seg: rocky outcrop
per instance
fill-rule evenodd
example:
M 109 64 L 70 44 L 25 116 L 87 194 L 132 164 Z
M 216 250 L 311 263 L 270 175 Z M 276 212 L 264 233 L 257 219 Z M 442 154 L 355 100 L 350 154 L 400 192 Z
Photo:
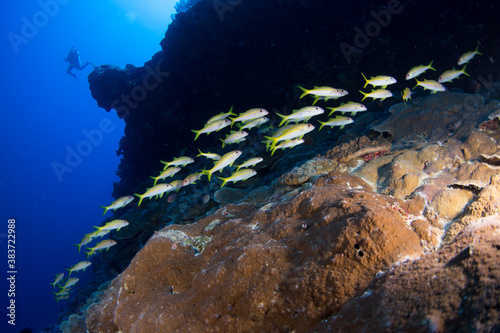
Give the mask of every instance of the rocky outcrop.
M 247 203 L 229 204 L 221 208 L 214 214 L 191 225 L 167 227 L 156 233 L 134 259 L 131 264 L 115 281 L 101 302 L 90 307 L 87 314 L 87 326 L 91 331 L 114 332 L 119 329 L 125 332 L 178 331 L 203 331 L 210 327 L 210 331 L 225 332 L 242 330 L 267 332 L 286 329 L 300 332 L 312 327 L 328 314 L 339 311 L 347 300 L 363 291 L 376 273 L 397 262 L 417 258 L 423 254 L 419 239 L 394 207 L 396 200 L 376 194 L 359 178 L 332 173 L 317 179 L 311 188 L 282 203 L 275 202 L 259 207 Z

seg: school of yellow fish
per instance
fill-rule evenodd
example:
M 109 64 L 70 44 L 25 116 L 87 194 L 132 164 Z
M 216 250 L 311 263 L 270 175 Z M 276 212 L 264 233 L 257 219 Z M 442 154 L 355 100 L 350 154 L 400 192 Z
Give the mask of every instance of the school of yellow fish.
M 314 105 L 320 100 L 326 101 L 343 97 L 349 94 L 347 90 L 325 86 L 308 89 L 298 86 L 302 91 L 301 99 L 308 95 L 314 96 L 313 104 L 294 111 L 290 115 L 276 114 L 281 120 L 276 130 L 266 137 L 263 142 L 272 155 L 279 149 L 291 148 L 302 144 L 304 135 L 314 130 L 315 126 L 307 122 L 313 117 L 324 113 L 324 109 Z M 165 193 L 176 191 L 197 181 L 205 174 L 210 182 L 213 174 L 232 166 L 243 153 L 239 150 L 232 150 L 221 156 L 217 154 L 199 150 L 200 154 L 196 156 L 213 160 L 213 167 L 189 175 L 183 179 L 174 180 L 169 183 L 164 182 L 169 177 L 173 177 L 182 167 L 195 162 L 194 158 L 187 156 L 179 156 L 168 162 L 160 161 L 164 166 L 162 171 L 156 176 L 150 176 L 154 181 L 153 186 L 147 189 L 145 193 L 133 195 L 139 198 L 138 207 L 145 198 L 162 198 Z M 270 121 L 267 110 L 262 108 L 253 108 L 239 114 L 233 113 L 233 106 L 228 112 L 218 114 L 210 118 L 201 130 L 191 130 L 195 134 L 194 141 L 201 135 L 217 132 L 227 127 L 232 128 L 236 123 L 238 131 L 232 131 L 221 139 L 223 149 L 229 145 L 245 141 L 251 128 L 257 128 Z M 416 66 L 410 69 L 406 75 L 406 80 L 416 79 L 415 88 L 419 86 L 434 93 L 447 90 L 443 83 L 450 82 L 462 75 L 470 76 L 465 71 L 468 62 L 478 55 L 482 55 L 477 48 L 473 51 L 468 52 L 459 57 L 458 65 L 465 65 L 460 69 L 452 69 L 444 72 L 435 80 L 424 79 L 420 82 L 417 78 L 428 70 L 436 71 L 432 61 L 427 65 Z M 354 116 L 359 112 L 367 111 L 367 107 L 359 102 L 348 101 L 336 107 L 327 107 L 330 111 L 329 116 L 336 112 L 341 112 L 342 116 L 338 115 L 324 122 L 318 121 L 320 130 L 325 126 L 333 127 L 337 126 L 341 129 L 355 121 L 351 118 L 343 116 L 346 112 Z M 394 96 L 386 87 L 397 82 L 394 77 L 383 75 L 368 78 L 362 73 L 365 82 L 364 89 L 369 85 L 373 87 L 371 92 L 359 91 L 363 96 L 361 102 L 367 98 L 383 100 Z M 72 287 L 78 282 L 79 278 L 70 278 L 73 272 L 83 271 L 93 263 L 89 261 L 81 261 L 68 269 L 68 278 L 63 282 L 66 273 L 57 274 L 52 286 L 59 287 L 59 291 L 54 294 L 57 301 L 68 298 Z M 261 157 L 253 157 L 238 165 L 233 166 L 237 169 L 228 177 L 217 177 L 222 181 L 221 188 L 227 183 L 242 181 L 255 176 L 257 172 L 250 168 L 265 160 Z M 130 223 L 124 220 L 113 220 L 83 237 L 79 244 L 75 244 L 80 252 L 81 247 L 88 244 L 98 237 L 103 237 L 112 231 L 125 227 Z M 135 200 L 134 196 L 123 196 L 107 206 L 99 206 L 104 209 L 103 216 L 107 211 L 122 208 Z M 102 250 L 107 250 L 117 243 L 111 239 L 105 239 L 87 250 L 87 259 Z M 404 103 L 411 99 L 412 91 L 407 86 L 401 93 Z M 261 132 L 271 131 L 274 127 L 270 126 Z

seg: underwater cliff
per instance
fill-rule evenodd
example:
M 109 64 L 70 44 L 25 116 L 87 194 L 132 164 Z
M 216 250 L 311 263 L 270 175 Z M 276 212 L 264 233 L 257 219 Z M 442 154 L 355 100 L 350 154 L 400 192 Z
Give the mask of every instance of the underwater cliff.
M 487 332 L 500 330 L 500 117 L 499 47 L 495 45 L 500 28 L 493 14 L 499 7 L 495 2 L 443 1 L 438 3 L 403 1 L 211 1 L 200 1 L 183 13 L 177 14 L 161 42 L 162 50 L 142 67 L 99 65 L 89 76 L 90 89 L 99 106 L 109 112 L 117 112 L 127 125 L 117 153 L 123 155 L 113 193 L 114 198 L 135 195 L 141 200 L 118 207 L 106 221 L 127 220 L 127 224 L 109 234 L 115 244 L 92 261 L 97 280 L 68 301 L 71 307 L 62 315 L 60 329 L 64 332 L 388 332 Z M 247 174 L 237 174 L 247 160 L 258 157 Z M 252 128 L 251 120 L 269 118 Z M 175 176 L 161 174 L 173 166 Z M 239 126 L 240 138 L 231 139 Z M 211 128 L 215 114 L 218 127 Z

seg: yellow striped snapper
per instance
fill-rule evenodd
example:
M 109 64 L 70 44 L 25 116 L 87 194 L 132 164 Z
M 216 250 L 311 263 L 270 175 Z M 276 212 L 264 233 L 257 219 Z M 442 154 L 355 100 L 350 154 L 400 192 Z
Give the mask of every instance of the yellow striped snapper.
M 271 151 L 271 157 L 277 149 L 282 149 L 291 148 L 301 144 L 304 143 L 304 139 L 298 138 L 294 138 L 296 139 L 287 140 L 275 146 Z
M 321 107 L 309 106 L 308 107 L 304 107 L 298 110 L 294 110 L 292 114 L 288 115 L 283 115 L 279 113 L 276 112 L 277 115 L 282 118 L 282 120 L 279 125 L 280 126 L 284 123 L 288 124 L 289 121 L 293 121 L 293 122 L 297 123 L 301 121 L 305 121 L 307 122 L 311 117 L 324 113 L 324 111 Z
M 478 49 L 479 46 L 477 46 L 475 50 L 470 52 L 465 53 L 462 55 L 460 57 L 458 61 L 458 65 L 462 65 L 469 62 L 475 55 L 481 55 L 483 54 L 479 52 Z
M 103 237 L 110 233 L 111 230 L 104 230 L 98 231 L 100 230 L 96 230 L 91 233 L 87 234 L 90 238 L 91 240 L 98 237 Z
M 255 158 L 250 158 L 250 159 L 242 163 L 241 165 L 237 166 L 237 171 L 242 168 L 246 168 L 249 167 L 254 166 L 259 163 L 263 161 L 263 158 L 259 157 L 253 157 Z
M 179 191 L 180 188 L 183 187 L 183 180 L 175 180 L 171 182 L 170 183 L 171 187 L 172 185 L 172 190 Z
M 225 119 L 230 116 L 236 116 L 236 114 L 232 112 L 233 108 L 233 106 L 232 105 L 228 113 L 221 113 L 212 117 L 206 122 L 205 126 L 206 126 L 216 121 Z
M 85 253 L 87 253 L 87 259 L 92 256 L 98 251 L 105 250 L 103 249 L 109 250 L 109 248 L 117 244 L 118 243 L 114 240 L 110 239 L 106 239 L 97 244 L 95 247 L 91 248 L 86 248 L 91 251 Z
M 101 231 L 110 230 L 108 231 L 115 230 L 119 230 L 123 227 L 125 227 L 129 225 L 129 222 L 125 220 L 116 219 L 107 223 L 103 226 L 99 227 L 94 226 L 95 230 L 100 232 Z
M 375 87 L 379 87 L 379 86 L 383 89 L 384 89 L 389 85 L 396 83 L 398 81 L 394 78 L 395 77 L 379 75 L 381 76 L 372 77 L 368 80 L 363 73 L 361 73 L 366 82 L 363 88 L 364 88 L 369 84 Z
M 443 85 L 433 80 L 430 80 L 418 81 L 416 78 L 417 84 L 415 87 L 420 86 L 427 90 L 431 90 L 433 94 L 438 91 L 445 91 L 446 89 Z
M 55 292 L 51 292 L 56 296 L 54 296 L 57 301 L 62 299 L 66 299 L 70 297 L 69 296 L 70 289 L 66 289 L 62 288 L 57 293 Z
M 251 169 L 242 169 L 240 170 L 235 172 L 229 177 L 225 178 L 221 177 L 217 177 L 223 181 L 221 187 L 221 188 L 228 182 L 234 182 L 234 183 L 238 181 L 245 180 L 256 175 L 257 173 L 255 170 Z
M 222 148 L 224 148 L 226 144 L 238 143 L 246 140 L 245 137 L 248 136 L 248 132 L 244 131 L 231 131 L 231 133 L 227 135 L 225 139 L 220 139 L 222 142 Z
M 254 108 L 246 111 L 240 114 L 236 117 L 234 118 L 230 118 L 231 120 L 231 128 L 235 122 L 245 122 L 251 120 L 257 119 L 265 116 L 270 113 L 266 110 L 261 108 Z
M 284 141 L 293 139 L 299 137 L 301 137 L 310 132 L 316 128 L 311 124 L 305 123 L 303 124 L 299 124 L 290 126 L 290 127 L 283 131 L 280 135 L 276 135 L 276 134 L 271 137 L 265 136 L 265 138 L 270 141 L 270 145 L 271 151 L 279 141 Z
M 305 96 L 310 94 L 316 97 L 314 101 L 313 104 L 314 106 L 318 100 L 321 99 L 327 101 L 332 98 L 335 99 L 348 95 L 348 91 L 341 89 L 334 88 L 327 86 L 318 87 L 316 86 L 312 89 L 308 90 L 300 86 L 299 87 L 303 92 L 304 93 L 300 96 L 300 100 L 301 99 Z
M 432 61 L 428 64 L 430 65 L 424 65 L 416 66 L 409 70 L 407 74 L 406 75 L 406 80 L 409 80 L 417 77 L 429 69 L 436 71 L 436 69 L 432 67 L 433 61 Z
M 173 177 L 176 173 L 180 171 L 182 169 L 179 167 L 169 167 L 161 172 L 157 177 L 154 177 L 150 176 L 150 178 L 154 179 L 154 186 L 156 185 L 158 180 L 162 180 L 168 177 Z
M 138 197 L 139 201 L 138 206 L 140 206 L 144 198 L 150 198 L 156 196 L 162 198 L 163 194 L 169 191 L 172 191 L 172 185 L 170 184 L 163 183 L 154 186 L 148 189 L 147 190 L 144 194 L 139 194 L 135 193 L 134 195 Z
M 65 274 L 66 273 L 59 273 L 61 274 L 57 274 L 55 279 L 53 283 L 49 283 L 53 286 L 54 289 L 56 285 L 59 284 L 59 283 L 63 278 Z
M 61 290 L 59 291 L 63 291 L 71 287 L 76 284 L 79 280 L 79 278 L 71 278 L 67 280 L 64 286 L 60 288 Z
M 452 70 L 446 71 L 442 74 L 439 76 L 438 81 L 440 83 L 450 82 L 461 75 L 464 74 L 467 76 L 471 76 L 469 74 L 465 72 L 466 66 L 466 65 L 460 70 L 456 70 L 454 67 Z
M 208 170 L 203 170 L 201 171 L 202 173 L 208 175 L 208 179 L 210 182 L 211 176 L 214 172 L 219 171 L 226 167 L 227 165 L 232 166 L 235 160 L 241 156 L 242 152 L 238 150 L 234 150 L 229 152 L 222 156 L 220 160 L 215 163 L 212 169 Z
M 218 131 L 230 125 L 231 125 L 231 121 L 228 119 L 220 119 L 222 120 L 217 120 L 210 123 L 200 130 L 190 130 L 197 135 L 195 137 L 194 141 L 195 140 L 196 141 L 200 134 L 206 133 L 207 135 L 213 132 Z
M 406 87 L 401 93 L 403 100 L 406 106 L 406 101 L 410 99 L 411 99 L 411 95 L 412 93 L 410 89 L 411 88 Z
M 197 155 L 197 157 L 202 156 L 203 156 L 210 159 L 216 160 L 220 160 L 221 156 L 217 154 L 208 152 L 209 153 L 204 153 L 200 150 L 199 149 L 197 150 L 201 153 Z
M 392 97 L 392 92 L 387 90 L 381 89 L 377 89 L 379 90 L 373 90 L 369 93 L 365 93 L 362 91 L 360 91 L 364 96 L 362 100 L 360 101 L 362 101 L 367 98 L 377 99 L 381 99 L 382 101 L 387 98 Z
M 78 247 L 78 252 L 80 252 L 82 246 L 87 244 L 91 242 L 94 237 L 92 235 L 94 233 L 89 234 L 85 234 L 85 236 L 84 236 L 79 244 L 73 244 Z
M 134 197 L 132 196 L 123 196 L 114 201 L 108 206 L 98 206 L 104 209 L 103 215 L 105 215 L 108 210 L 113 209 L 114 211 L 119 208 L 121 208 L 125 206 L 134 200 Z
M 340 129 L 343 129 L 345 125 L 350 124 L 354 122 L 352 118 L 340 116 L 336 116 L 335 118 L 330 118 L 327 122 L 323 122 L 319 121 L 319 122 L 321 125 L 319 129 L 320 131 L 324 126 L 328 126 L 332 127 L 336 126 L 340 126 Z
M 250 121 L 245 122 L 240 125 L 239 126 L 239 130 L 248 129 L 255 128 L 253 127 L 258 127 L 265 123 L 269 121 L 269 118 L 265 117 L 261 117 Z
M 70 268 L 65 270 L 69 271 L 68 277 L 70 277 L 71 273 L 74 272 L 83 270 L 83 271 L 92 264 L 90 261 L 81 261 Z
M 183 156 L 175 158 L 170 162 L 160 161 L 160 162 L 165 165 L 163 170 L 166 170 L 168 167 L 173 166 L 183 166 L 194 162 L 194 159 L 190 157 L 186 156 Z
M 198 172 L 198 173 L 191 174 L 189 175 L 183 180 L 182 185 L 182 186 L 186 186 L 191 184 L 195 184 L 196 182 L 203 174 L 202 172 Z
M 360 103 L 350 101 L 346 103 L 342 103 L 340 106 L 334 108 L 332 107 L 328 107 L 331 111 L 329 114 L 329 116 L 333 113 L 337 111 L 341 112 L 343 114 L 346 112 L 351 112 L 353 117 L 354 116 L 355 116 L 357 112 L 361 112 L 367 110 L 366 106 Z

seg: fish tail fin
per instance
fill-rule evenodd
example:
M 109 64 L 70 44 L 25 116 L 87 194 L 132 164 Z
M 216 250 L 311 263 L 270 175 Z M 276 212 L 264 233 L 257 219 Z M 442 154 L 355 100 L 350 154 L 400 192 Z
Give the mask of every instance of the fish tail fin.
M 275 152 L 276 152 L 277 148 L 275 147 L 271 149 L 271 155 L 272 157 Z
M 235 121 L 237 118 L 238 117 L 230 118 L 230 117 L 228 118 L 232 121 L 231 122 L 230 128 L 232 128 L 233 124 L 234 126 Z
M 318 121 L 321 125 L 318 131 L 319 131 L 325 126 L 325 122 L 319 121 L 318 119 Z
M 270 141 L 269 149 L 270 147 L 271 151 L 275 146 L 277 142 L 277 139 L 275 138 L 264 136 L 264 138 L 268 140 L 268 145 Z
M 315 97 L 315 100 L 313 101 L 313 105 L 315 105 L 320 98 L 320 96 Z
M 195 157 L 203 156 L 204 153 L 199 149 L 198 150 L 200 154 L 199 154 Z
M 222 150 L 224 148 L 226 143 L 224 139 L 220 138 L 220 140 L 222 143 Z
M 336 108 L 332 107 L 328 107 L 326 108 L 331 110 L 331 112 L 327 115 L 329 116 L 333 113 L 335 112 Z
M 415 79 L 417 82 L 417 83 L 413 89 L 414 89 L 418 86 L 420 86 L 418 85 L 422 82 L 418 81 L 419 80 L 415 78 Z
M 364 97 L 363 98 L 361 101 L 362 101 L 367 98 L 368 93 L 366 93 L 360 90 L 359 92 L 363 94 Z
M 301 86 L 298 86 L 303 92 L 300 97 L 300 99 L 301 99 L 306 96 L 309 92 L 308 90 Z
M 233 104 L 230 109 L 228 114 L 233 116 L 237 116 L 238 115 L 232 112 L 233 108 Z
M 192 132 L 196 134 L 195 137 L 194 141 L 196 141 L 200 134 L 201 134 L 201 130 L 191 130 Z
M 151 179 L 154 179 L 154 187 L 157 183 L 158 179 L 158 177 L 156 177 L 150 176 Z
M 206 175 L 207 175 L 209 182 L 211 178 L 211 170 L 207 170 L 203 169 L 205 170 L 201 170 L 202 173 Z
M 164 163 L 164 167 L 163 170 L 165 170 L 169 167 L 170 163 L 171 162 L 160 161 L 163 165 Z
M 462 69 L 463 74 L 465 74 L 465 75 L 470 77 L 470 75 L 466 72 L 465 71 L 467 64 L 465 64 L 465 65 Z
M 87 255 L 87 259 L 89 259 L 94 253 L 95 252 L 91 249 L 90 251 L 84 253 L 88 254 Z
M 287 122 L 288 118 L 288 116 L 283 115 L 276 112 L 277 115 L 282 118 L 282 120 L 279 125 L 280 126 L 282 126 L 283 123 Z
M 432 68 L 433 62 L 433 60 L 429 63 L 428 68 L 434 71 L 436 71 L 436 70 L 433 66 Z
M 364 87 L 362 88 L 366 88 L 366 87 L 369 83 L 369 81 L 365 76 L 363 73 L 361 73 L 366 82 L 365 83 Z
M 104 216 L 109 209 L 108 207 L 104 206 L 99 206 L 99 207 L 104 209 L 104 211 L 102 215 Z
M 68 277 L 69 278 L 71 276 L 72 270 L 67 268 L 65 269 L 69 272 Z
M 144 197 L 144 195 L 140 195 L 140 194 L 135 193 L 133 194 L 139 198 L 138 207 L 140 206 Z
M 217 177 L 218 178 L 222 180 L 223 181 L 220 188 L 223 188 L 227 182 L 229 178 Z
M 78 247 L 78 251 L 79 253 L 81 249 L 81 245 L 79 244 L 74 244 L 74 246 Z
M 478 44 L 474 52 L 476 52 L 476 54 L 480 55 L 484 55 L 478 51 L 479 47 L 479 46 Z

